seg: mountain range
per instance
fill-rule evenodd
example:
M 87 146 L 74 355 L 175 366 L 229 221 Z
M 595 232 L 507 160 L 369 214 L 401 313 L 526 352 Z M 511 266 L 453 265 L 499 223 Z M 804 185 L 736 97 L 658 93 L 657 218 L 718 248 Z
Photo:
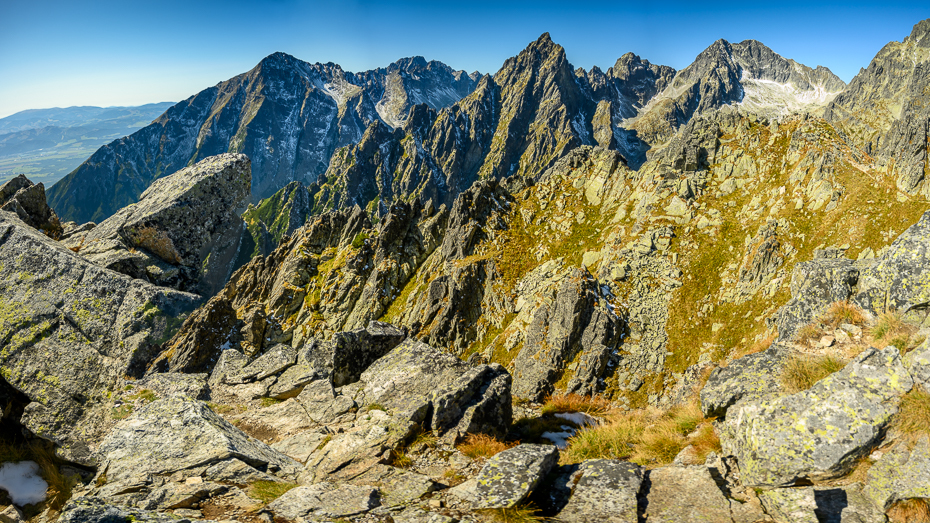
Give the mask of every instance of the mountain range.
M 624 53 L 609 70 L 574 68 L 562 47 L 543 34 L 491 74 L 468 74 L 416 57 L 367 73 L 347 73 L 334 64 L 310 64 L 278 52 L 245 73 L 167 109 L 153 124 L 104 147 L 47 193 L 63 220 L 47 204 L 45 187 L 20 176 L 0 186 L 0 422 L 0 454 L 30 457 L 56 483 L 27 516 L 40 523 L 127 521 L 394 521 L 398 523 L 647 521 L 911 523 L 930 515 L 930 182 L 930 20 L 924 20 L 899 42 L 889 42 L 847 86 L 825 67 L 809 67 L 780 56 L 757 41 L 714 42 L 680 72 Z M 0 510 L 0 519 L 22 520 L 14 507 Z

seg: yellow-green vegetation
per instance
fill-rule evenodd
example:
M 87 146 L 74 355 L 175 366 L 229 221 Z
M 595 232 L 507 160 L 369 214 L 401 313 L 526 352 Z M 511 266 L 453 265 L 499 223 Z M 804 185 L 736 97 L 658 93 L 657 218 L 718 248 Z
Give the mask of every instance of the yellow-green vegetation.
M 879 315 L 870 330 L 874 345 L 879 348 L 893 346 L 899 349 L 902 354 L 906 354 L 925 341 L 924 337 L 915 335 L 918 327 L 904 321 L 900 313 L 896 311 L 888 311 Z
M 525 503 L 515 507 L 509 508 L 486 509 L 480 511 L 486 518 L 497 523 L 537 523 L 547 520 L 539 514 L 539 510 L 531 503 Z
M 406 448 L 398 448 L 393 450 L 389 461 L 392 466 L 399 468 L 410 468 L 413 464 L 413 460 L 408 454 Z
M 127 403 L 121 405 L 112 409 L 111 415 L 114 420 L 122 420 L 128 418 L 132 413 L 134 409 L 132 405 Z
M 776 333 L 770 333 L 770 334 L 750 344 L 739 346 L 732 356 L 732 359 L 737 359 L 752 354 L 762 352 L 770 348 L 772 344 L 777 337 Z
M 265 503 L 270 503 L 298 485 L 294 483 L 290 483 L 271 481 L 254 481 L 248 488 L 248 495 L 253 498 Z
M 816 383 L 826 377 L 844 368 L 848 362 L 844 359 L 830 355 L 812 355 L 803 354 L 791 356 L 785 363 L 779 377 L 779 381 L 788 393 L 793 394 L 809 389 Z
M 282 402 L 283 400 L 271 397 L 263 397 L 259 400 L 262 407 L 267 407 L 275 405 Z
M 720 347 L 711 357 L 717 361 L 746 340 L 752 340 L 767 328 L 763 320 L 791 298 L 786 281 L 767 299 L 751 299 L 742 303 L 714 300 L 722 288 L 729 265 L 740 261 L 737 255 L 745 252 L 744 239 L 772 219 L 783 219 L 789 227 L 779 227 L 778 237 L 781 244 L 789 244 L 796 250 L 781 267 L 789 276 L 794 264 L 812 259 L 814 249 L 823 246 L 852 244 L 846 255 L 853 258 L 866 249 L 877 251 L 919 218 L 930 207 L 930 203 L 916 200 L 897 191 L 893 175 L 868 169 L 855 161 L 856 155 L 844 144 L 830 124 L 822 120 L 794 120 L 780 125 L 775 135 L 768 127 L 752 125 L 750 131 L 723 135 L 719 140 L 753 162 L 759 170 L 750 182 L 752 191 L 738 190 L 726 196 L 709 191 L 699 198 L 705 208 L 720 211 L 720 225 L 704 229 L 676 227 L 679 265 L 684 274 L 681 287 L 673 293 L 666 328 L 669 337 L 668 348 L 673 354 L 666 362 L 668 371 L 680 372 L 697 360 L 699 353 L 692 344 L 697 340 Z M 835 156 L 831 183 L 843 188 L 842 196 L 828 206 L 813 210 L 811 201 L 806 196 L 798 209 L 790 191 L 797 185 L 789 179 L 805 156 L 831 150 L 841 153 Z M 789 189 L 784 205 L 772 207 L 765 212 L 740 214 L 759 195 L 773 194 L 782 187 Z M 792 136 L 809 136 L 796 152 L 788 149 Z M 694 314 L 703 302 L 713 305 L 709 312 Z M 711 327 L 715 324 L 723 325 L 715 332 Z M 807 173 L 804 184 L 811 179 Z
M 360 231 L 354 238 L 352 242 L 352 247 L 356 249 L 360 249 L 364 245 L 366 240 L 368 240 L 369 236 L 365 231 Z
M 662 412 L 652 408 L 633 411 L 608 414 L 606 423 L 582 429 L 569 440 L 567 449 L 561 453 L 561 462 L 566 463 L 578 463 L 588 459 L 625 459 L 644 466 L 656 466 L 672 462 L 679 452 L 687 446 L 692 445 L 696 459 L 702 460 L 712 451 L 720 451 L 719 440 L 711 421 L 704 418 L 697 403 L 693 401 Z
M 131 401 L 142 400 L 145 404 L 156 400 L 157 398 L 156 394 L 152 391 L 148 389 L 142 389 L 134 395 L 128 397 L 127 399 Z
M 376 410 L 380 411 L 387 412 L 387 408 L 382 405 L 378 403 L 372 403 L 366 406 L 366 411 L 372 411 Z
M 542 414 L 547 414 L 581 412 L 594 416 L 601 416 L 607 413 L 611 409 L 611 404 L 607 399 L 600 396 L 584 396 L 571 393 L 566 394 L 551 396 L 547 398 L 541 410 Z
M 886 513 L 891 523 L 930 523 L 930 505 L 926 499 L 920 498 L 911 498 L 913 499 L 902 500 L 893 504 Z
M 464 439 L 456 448 L 465 455 L 473 459 L 486 459 L 512 447 L 517 443 L 504 442 L 486 434 L 468 434 Z
M 891 421 L 891 428 L 894 433 L 901 436 L 912 444 L 924 436 L 930 436 L 930 393 L 918 386 L 903 396 L 898 409 Z

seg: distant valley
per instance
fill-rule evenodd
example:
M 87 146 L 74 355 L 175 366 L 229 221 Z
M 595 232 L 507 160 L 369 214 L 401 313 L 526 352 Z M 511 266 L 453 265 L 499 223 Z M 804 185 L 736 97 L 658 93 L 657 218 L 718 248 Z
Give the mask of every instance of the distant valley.
M 113 140 L 130 134 L 147 125 L 175 103 L 161 102 L 132 107 L 75 107 L 25 110 L 0 119 L 0 183 L 20 173 L 24 173 L 35 181 L 50 186 L 72 171 L 99 148 Z

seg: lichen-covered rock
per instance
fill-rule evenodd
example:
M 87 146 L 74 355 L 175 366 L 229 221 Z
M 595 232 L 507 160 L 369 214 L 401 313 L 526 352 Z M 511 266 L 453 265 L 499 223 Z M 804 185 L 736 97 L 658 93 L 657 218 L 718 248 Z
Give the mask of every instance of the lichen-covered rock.
M 383 411 L 375 409 L 358 415 L 353 423 L 337 434 L 328 435 L 310 455 L 307 460 L 302 482 L 311 483 L 326 480 L 348 481 L 357 478 L 380 464 L 387 464 L 392 454 L 392 450 L 413 434 L 416 424 L 392 417 Z
M 923 308 L 930 299 L 930 212 L 923 215 L 918 222 L 907 229 L 894 241 L 885 253 L 872 264 L 861 271 L 858 283 L 858 290 L 854 302 L 876 314 L 893 309 L 907 314 L 913 307 Z
M 921 345 L 905 355 L 905 365 L 916 385 L 920 385 L 930 391 L 930 341 L 925 340 Z
M 559 521 L 570 523 L 585 523 L 595 521 L 603 521 L 611 523 L 636 523 L 638 519 L 638 497 L 643 478 L 643 470 L 635 464 L 614 460 L 589 460 L 582 463 L 572 477 L 574 485 L 568 502 L 555 518 Z
M 416 341 L 409 339 L 378 360 L 362 373 L 361 380 L 364 385 L 357 400 L 362 405 L 378 405 L 387 409 L 394 417 L 428 427 L 439 436 L 453 431 L 455 437 L 469 433 L 483 433 L 501 436 L 505 434 L 512 420 L 510 376 L 501 366 L 495 364 L 472 367 L 453 356 Z
M 769 349 L 734 360 L 725 366 L 714 369 L 700 393 L 701 409 L 705 416 L 724 418 L 728 408 L 740 400 L 749 401 L 780 393 L 780 385 L 775 378 L 790 353 L 790 349 L 780 344 L 773 344 Z
M 183 476 L 201 476 L 203 469 L 224 461 L 235 459 L 280 477 L 294 478 L 301 468 L 300 464 L 266 445 L 251 438 L 209 409 L 204 403 L 175 396 L 152 402 L 116 426 L 101 444 L 98 450 L 99 457 L 98 480 L 92 495 L 111 496 L 126 492 L 129 486 L 134 490 L 154 490 L 153 478 L 179 473 Z
M 884 454 L 868 471 L 864 493 L 884 510 L 890 507 L 894 502 L 914 498 L 930 498 L 930 441 L 925 435 L 911 449 L 905 444 L 899 444 L 892 450 Z
M 833 487 L 800 487 L 764 490 L 759 492 L 759 498 L 768 515 L 774 518 L 777 523 L 818 523 L 825 522 L 848 523 L 883 523 L 887 520 L 883 511 L 876 507 L 869 498 L 863 495 L 860 485 L 854 484 L 849 486 Z
M 245 226 L 240 216 L 250 196 L 251 166 L 249 159 L 243 154 L 222 154 L 201 160 L 196 164 L 154 182 L 139 198 L 138 202 L 123 208 L 84 235 L 67 240 L 69 247 L 77 247 L 93 261 L 105 267 L 126 271 L 131 276 L 161 284 L 164 268 L 156 260 L 177 268 L 181 272 L 175 288 L 211 297 L 222 289 L 233 271 Z M 142 254 L 134 264 L 117 263 L 135 250 Z M 94 248 L 94 243 L 112 241 L 112 246 L 102 250 Z
M 88 465 L 93 463 L 91 452 L 108 426 L 109 395 L 122 385 L 124 376 L 141 376 L 163 338 L 171 334 L 178 316 L 191 310 L 195 304 L 197 296 L 154 286 L 96 266 L 24 223 L 12 214 L 0 210 L 0 340 L 4 341 L 0 355 L 0 370 L 5 381 L 31 401 L 20 421 L 33 433 L 57 444 L 60 455 L 69 460 Z
M 15 214 L 28 225 L 40 230 L 52 238 L 57 239 L 63 234 L 63 228 L 56 213 L 48 206 L 43 183 L 34 184 L 23 175 L 19 175 L 0 186 L 0 210 L 11 212 Z
M 494 455 L 484 466 L 477 477 L 475 508 L 512 508 L 527 498 L 540 482 L 556 464 L 558 460 L 558 449 L 551 445 L 522 444 Z
M 312 521 L 320 521 L 359 515 L 381 505 L 377 489 L 369 487 L 350 485 L 340 485 L 329 482 L 321 482 L 313 485 L 298 487 L 288 491 L 268 505 L 267 509 L 276 515 L 289 520 L 297 520 L 301 518 Z
M 336 394 L 329 379 L 316 379 L 308 384 L 297 397 L 309 416 L 314 422 L 325 425 L 333 422 L 338 418 L 346 413 L 356 405 L 355 401 L 349 396 Z
M 817 480 L 838 477 L 847 472 L 861 456 L 868 453 L 872 444 L 880 438 L 889 419 L 895 412 L 898 399 L 912 388 L 913 382 L 903 364 L 897 348 L 889 347 L 883 350 L 867 349 L 842 370 L 819 381 L 809 390 L 792 395 L 738 404 L 730 408 L 721 433 L 721 441 L 724 451 L 737 457 L 743 484 L 751 486 L 789 486 L 801 479 Z
M 640 509 L 648 522 L 675 523 L 687 521 L 702 521 L 718 523 L 732 523 L 731 504 L 712 477 L 708 468 L 699 466 L 689 467 L 670 466 L 653 469 L 646 474 L 648 489 L 644 488 Z
M 189 523 L 193 521 L 208 521 L 206 520 L 192 520 L 171 515 L 147 510 L 141 510 L 110 504 L 106 500 L 96 497 L 78 497 L 70 500 L 63 509 L 58 521 L 62 523 L 104 523 L 127 522 L 152 523 Z
M 775 322 L 778 328 L 778 341 L 792 341 L 799 328 L 814 321 L 831 303 L 849 299 L 859 278 L 859 271 L 853 261 L 843 258 L 820 258 L 796 264 L 792 272 L 791 281 L 791 300 L 777 312 Z

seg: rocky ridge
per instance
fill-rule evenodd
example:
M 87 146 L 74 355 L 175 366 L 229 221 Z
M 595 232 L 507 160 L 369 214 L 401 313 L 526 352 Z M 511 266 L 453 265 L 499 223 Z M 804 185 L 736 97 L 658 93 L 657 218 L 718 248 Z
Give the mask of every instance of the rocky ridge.
M 421 58 L 404 59 L 384 69 L 353 74 L 332 63 L 307 63 L 283 53 L 273 53 L 248 72 L 204 90 L 172 107 L 147 127 L 103 147 L 49 191 L 49 202 L 67 221 L 102 221 L 123 207 L 136 201 L 152 182 L 210 156 L 229 152 L 245 154 L 252 160 L 251 201 L 270 196 L 293 180 L 311 183 L 325 171 L 335 148 L 357 142 L 368 124 L 386 118 L 393 122 L 403 120 L 409 103 L 424 103 L 438 109 L 468 94 L 476 84 L 474 78 L 436 62 L 427 63 Z

